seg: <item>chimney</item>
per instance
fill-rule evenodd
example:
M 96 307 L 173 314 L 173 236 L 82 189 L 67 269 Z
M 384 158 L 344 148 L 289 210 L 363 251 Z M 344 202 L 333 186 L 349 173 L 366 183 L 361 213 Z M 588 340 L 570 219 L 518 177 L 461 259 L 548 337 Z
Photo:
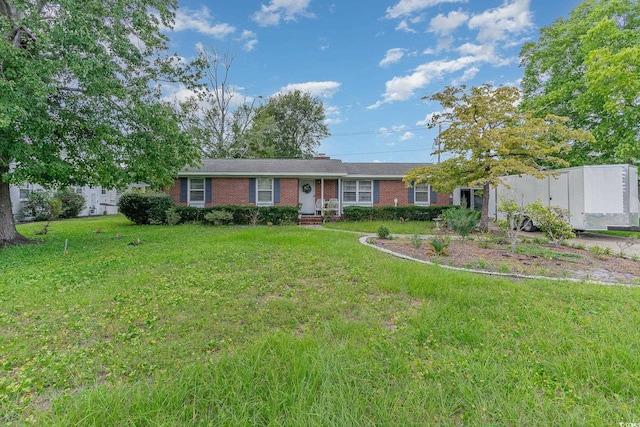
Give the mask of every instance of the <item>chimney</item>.
M 314 156 L 314 160 L 328 160 L 331 158 L 324 153 L 319 153 L 315 158 Z

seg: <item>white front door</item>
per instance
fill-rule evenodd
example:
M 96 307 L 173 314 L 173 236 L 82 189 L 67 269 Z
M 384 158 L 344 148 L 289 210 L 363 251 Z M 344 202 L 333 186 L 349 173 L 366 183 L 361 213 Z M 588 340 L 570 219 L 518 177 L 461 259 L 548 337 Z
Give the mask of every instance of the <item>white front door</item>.
M 301 214 L 315 214 L 315 180 L 304 180 L 300 179 L 299 182 L 299 203 L 301 203 Z

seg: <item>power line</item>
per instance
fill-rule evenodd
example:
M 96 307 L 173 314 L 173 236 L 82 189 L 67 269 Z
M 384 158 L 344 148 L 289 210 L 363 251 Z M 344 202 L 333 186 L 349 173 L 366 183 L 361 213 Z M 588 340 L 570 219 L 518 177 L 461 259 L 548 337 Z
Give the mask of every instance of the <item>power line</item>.
M 397 133 L 416 130 L 426 130 L 427 128 L 423 126 L 416 126 L 414 127 L 410 127 L 399 129 L 393 129 L 362 131 L 347 132 L 341 133 L 331 134 L 332 137 L 337 136 L 347 136 L 368 135 L 375 135 L 377 134 L 382 135 L 392 133 Z
M 428 151 L 427 147 L 422 149 L 400 150 L 379 151 L 371 152 L 351 153 L 339 154 L 331 153 L 327 153 L 328 156 L 333 157 L 339 157 L 359 155 L 380 154 L 391 153 L 414 152 L 424 151 Z

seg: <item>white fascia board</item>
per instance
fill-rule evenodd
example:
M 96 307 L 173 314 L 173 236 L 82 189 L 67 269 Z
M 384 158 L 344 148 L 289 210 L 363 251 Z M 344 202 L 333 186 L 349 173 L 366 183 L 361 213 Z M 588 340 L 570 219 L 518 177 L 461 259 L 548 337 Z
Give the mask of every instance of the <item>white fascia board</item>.
M 342 178 L 346 176 L 345 174 L 334 174 L 302 173 L 283 173 L 261 172 L 248 173 L 246 172 L 226 173 L 218 174 L 214 172 L 200 172 L 182 171 L 178 173 L 178 177 L 209 177 L 214 178 L 237 177 L 248 177 L 248 178 L 261 176 L 270 177 L 275 177 L 298 178 L 296 177 L 314 178 L 318 179 L 323 178 L 333 179 Z

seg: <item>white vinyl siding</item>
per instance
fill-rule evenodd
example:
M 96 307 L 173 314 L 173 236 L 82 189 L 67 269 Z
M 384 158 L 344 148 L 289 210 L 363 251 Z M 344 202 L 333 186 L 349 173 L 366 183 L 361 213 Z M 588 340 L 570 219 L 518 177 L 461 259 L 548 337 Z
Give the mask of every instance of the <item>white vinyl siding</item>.
M 373 181 L 369 180 L 361 181 L 348 181 L 343 181 L 342 189 L 343 201 L 344 205 L 358 205 L 371 206 L 373 199 Z

